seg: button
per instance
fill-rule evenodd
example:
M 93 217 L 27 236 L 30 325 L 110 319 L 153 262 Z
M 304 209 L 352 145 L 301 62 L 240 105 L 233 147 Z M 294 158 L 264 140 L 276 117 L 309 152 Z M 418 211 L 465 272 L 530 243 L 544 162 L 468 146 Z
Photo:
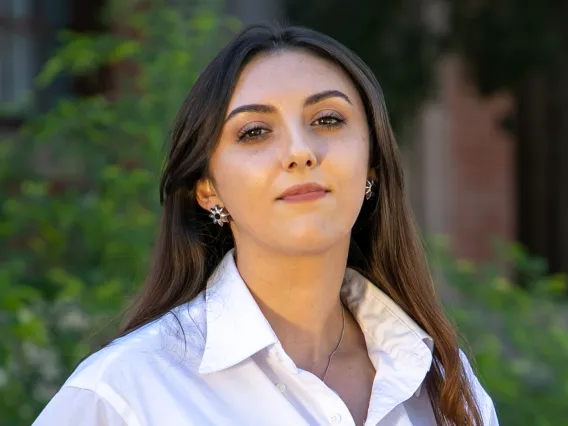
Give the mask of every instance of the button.
M 282 384 L 283 383 L 278 383 L 276 386 L 280 392 L 285 392 L 286 389 L 286 385 Z
M 339 413 L 335 413 L 329 417 L 329 422 L 332 424 L 340 424 L 341 422 L 341 416 Z

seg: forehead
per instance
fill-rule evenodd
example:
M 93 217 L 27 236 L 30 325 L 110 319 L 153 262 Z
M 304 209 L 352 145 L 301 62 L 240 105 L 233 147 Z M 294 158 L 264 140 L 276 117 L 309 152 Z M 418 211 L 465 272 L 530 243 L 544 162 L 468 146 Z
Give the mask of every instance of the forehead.
M 311 94 L 331 89 L 342 91 L 355 102 L 360 102 L 356 88 L 348 75 L 338 66 L 324 59 L 302 50 L 284 50 L 276 52 L 264 53 L 254 58 L 251 62 L 247 64 L 240 76 L 230 102 L 229 109 L 247 104 L 265 102 L 276 103 L 280 100 L 300 97 L 302 101 Z

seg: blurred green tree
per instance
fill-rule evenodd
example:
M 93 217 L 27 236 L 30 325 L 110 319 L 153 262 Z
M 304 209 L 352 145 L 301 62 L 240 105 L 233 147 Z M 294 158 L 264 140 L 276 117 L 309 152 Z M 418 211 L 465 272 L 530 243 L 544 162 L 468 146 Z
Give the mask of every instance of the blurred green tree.
M 515 90 L 532 74 L 542 72 L 555 65 L 565 52 L 562 41 L 565 24 L 562 2 L 545 1 L 537 2 L 530 0 L 500 0 L 498 1 L 464 2 L 452 2 L 449 31 L 444 41 L 446 48 L 453 49 L 461 53 L 467 61 L 472 75 L 482 93 L 489 93 L 500 90 Z
M 568 354 L 568 324 L 567 305 L 563 296 L 566 291 L 567 277 L 562 275 L 546 275 L 546 261 L 528 255 L 525 248 L 517 243 L 497 243 L 495 262 L 476 266 L 471 262 L 453 259 L 449 254 L 448 241 L 441 237 L 431 238 L 429 245 L 432 265 L 440 272 L 440 278 L 449 283 L 454 291 L 453 300 L 445 302 L 447 310 L 470 345 L 476 361 L 481 382 L 493 399 L 502 425 L 529 426 L 544 426 L 565 424 L 568 417 L 568 366 L 566 362 Z M 507 277 L 516 270 L 515 279 L 524 281 L 528 286 L 521 288 Z
M 165 156 L 163 146 L 176 113 L 199 72 L 240 24 L 220 13 L 221 5 L 214 2 L 157 0 L 152 2 L 136 0 L 110 2 L 106 15 L 110 32 L 99 34 L 62 34 L 63 46 L 46 64 L 39 78 L 40 85 L 47 85 L 61 73 L 88 76 L 101 67 L 110 67 L 115 77 L 112 91 L 84 98 L 60 99 L 52 110 L 29 121 L 17 135 L 0 142 L 0 336 L 0 426 L 29 425 L 82 356 L 114 333 L 116 322 L 114 318 L 144 277 L 158 219 L 158 190 L 159 172 Z M 101 330 L 94 338 L 88 339 L 93 330 Z
M 537 2 L 530 0 L 507 0 L 468 2 L 441 0 L 389 0 L 385 1 L 355 0 L 347 3 L 343 0 L 285 0 L 286 13 L 293 23 L 310 27 L 330 35 L 354 50 L 371 67 L 383 88 L 395 130 L 401 130 L 406 120 L 412 117 L 432 88 L 432 68 L 441 53 L 447 51 L 457 52 L 467 61 L 475 81 L 484 94 L 504 89 L 514 89 L 533 73 L 549 68 L 563 53 L 562 34 L 565 28 L 565 14 L 560 3 L 551 1 Z

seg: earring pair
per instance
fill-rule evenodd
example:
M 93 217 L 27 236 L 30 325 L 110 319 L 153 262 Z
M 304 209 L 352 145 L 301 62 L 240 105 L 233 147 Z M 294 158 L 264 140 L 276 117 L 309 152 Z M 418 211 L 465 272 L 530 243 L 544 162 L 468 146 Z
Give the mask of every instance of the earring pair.
M 209 217 L 212 219 L 213 223 L 217 225 L 222 227 L 225 223 L 229 223 L 230 219 L 231 219 L 230 215 L 224 206 L 216 205 L 210 209 L 210 213 Z M 374 196 L 374 189 L 375 183 L 372 179 L 367 179 L 365 187 L 365 199 L 368 200 Z

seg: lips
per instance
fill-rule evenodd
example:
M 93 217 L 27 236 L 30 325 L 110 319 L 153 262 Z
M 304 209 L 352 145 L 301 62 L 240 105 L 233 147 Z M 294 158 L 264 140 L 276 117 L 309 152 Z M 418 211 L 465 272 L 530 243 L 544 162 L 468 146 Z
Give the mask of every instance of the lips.
M 291 186 L 278 196 L 277 200 L 292 201 L 305 201 L 315 199 L 326 195 L 330 191 L 325 187 L 316 183 L 307 183 Z

